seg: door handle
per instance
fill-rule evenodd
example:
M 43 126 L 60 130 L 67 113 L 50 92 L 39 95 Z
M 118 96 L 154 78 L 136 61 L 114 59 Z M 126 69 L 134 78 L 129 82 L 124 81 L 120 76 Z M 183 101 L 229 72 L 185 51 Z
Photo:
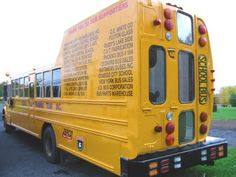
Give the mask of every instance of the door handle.
M 180 107 L 176 106 L 173 106 L 169 108 L 172 110 L 176 110 Z

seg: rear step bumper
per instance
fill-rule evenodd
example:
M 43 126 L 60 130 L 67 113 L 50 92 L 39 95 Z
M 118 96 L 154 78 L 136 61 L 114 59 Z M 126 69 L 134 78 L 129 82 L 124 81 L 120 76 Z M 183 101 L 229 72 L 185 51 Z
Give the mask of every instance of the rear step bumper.
M 182 169 L 190 167 L 201 164 L 201 165 L 208 164 L 213 164 L 215 159 L 216 160 L 227 156 L 227 143 L 226 139 L 220 138 L 211 137 L 207 137 L 206 142 L 203 142 L 192 145 L 188 145 L 180 148 L 172 149 L 166 151 L 149 154 L 142 155 L 132 160 L 124 159 L 126 158 L 121 158 L 121 177 L 143 177 L 158 176 L 176 171 Z

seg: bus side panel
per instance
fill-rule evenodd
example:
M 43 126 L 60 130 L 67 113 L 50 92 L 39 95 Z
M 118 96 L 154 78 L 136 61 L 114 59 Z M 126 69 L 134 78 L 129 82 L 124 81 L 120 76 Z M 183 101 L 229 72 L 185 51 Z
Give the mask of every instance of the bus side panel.
M 61 148 L 117 174 L 120 174 L 120 157 L 135 158 L 137 154 L 134 142 L 138 139 L 137 118 L 139 116 L 137 112 L 139 101 L 139 89 L 137 50 L 137 1 L 123 0 L 90 17 L 66 31 L 60 53 L 57 61 L 62 63 L 62 100 L 58 116 L 49 118 L 54 121 L 54 124 L 58 138 L 58 146 Z M 78 144 L 84 142 L 84 146 L 81 150 Z M 67 134 L 73 138 L 68 140 Z

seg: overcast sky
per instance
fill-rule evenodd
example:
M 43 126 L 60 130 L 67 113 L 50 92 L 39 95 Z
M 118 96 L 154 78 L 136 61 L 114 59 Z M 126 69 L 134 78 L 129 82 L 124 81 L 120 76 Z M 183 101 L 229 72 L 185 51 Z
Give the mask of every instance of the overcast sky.
M 90 0 L 20 0 L 7 0 L 5 1 L 0 1 L 0 74 L 0 81 L 6 80 L 5 73 L 9 72 L 13 75 L 18 73 L 22 73 L 30 70 L 33 68 L 53 64 L 57 57 L 62 40 L 64 31 L 73 25 L 118 0 L 104 0 L 100 1 Z M 231 0 L 218 1 L 194 0 L 162 0 L 164 3 L 169 2 L 181 6 L 188 12 L 194 13 L 203 18 L 207 25 L 210 36 L 214 63 L 216 83 L 215 87 L 219 90 L 220 87 L 230 85 L 236 85 L 236 59 L 234 42 L 236 42 L 236 25 L 233 14 L 235 10 Z

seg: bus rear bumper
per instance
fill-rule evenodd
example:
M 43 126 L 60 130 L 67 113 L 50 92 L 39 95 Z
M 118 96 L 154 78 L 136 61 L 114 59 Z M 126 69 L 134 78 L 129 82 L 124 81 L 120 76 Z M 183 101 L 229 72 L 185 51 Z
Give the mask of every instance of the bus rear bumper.
M 209 165 L 214 164 L 214 160 L 221 159 L 219 158 L 227 157 L 227 143 L 226 139 L 211 137 L 207 137 L 206 142 L 199 143 L 183 147 L 155 153 L 142 155 L 132 160 L 124 159 L 126 158 L 121 158 L 121 177 L 152 177 L 159 176 L 176 171 L 197 165 L 201 164 L 202 165 Z

